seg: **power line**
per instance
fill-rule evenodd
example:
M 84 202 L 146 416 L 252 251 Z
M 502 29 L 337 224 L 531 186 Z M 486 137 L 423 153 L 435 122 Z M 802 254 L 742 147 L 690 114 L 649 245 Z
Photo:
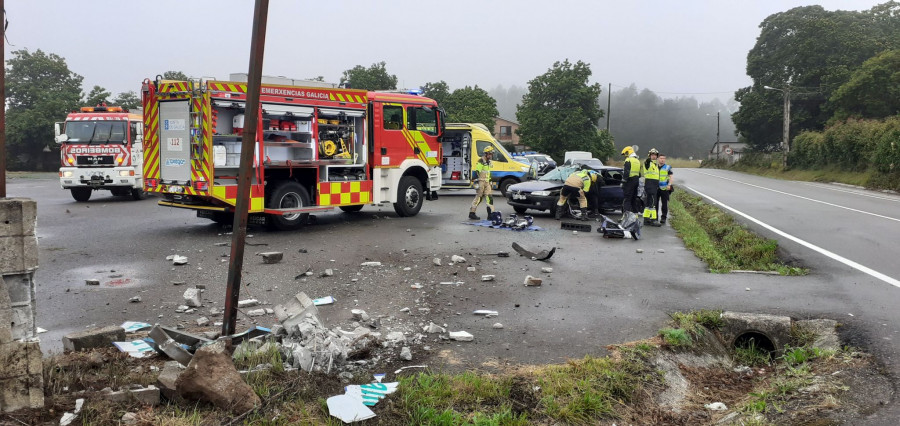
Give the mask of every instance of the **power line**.
M 654 93 L 661 94 L 686 95 L 704 95 L 727 94 L 734 94 L 735 91 L 709 92 L 677 92 L 659 91 L 651 89 L 645 87 L 641 90 L 648 90 Z M 631 85 L 626 86 L 612 83 L 609 83 L 613 86 L 620 88 L 629 88 Z

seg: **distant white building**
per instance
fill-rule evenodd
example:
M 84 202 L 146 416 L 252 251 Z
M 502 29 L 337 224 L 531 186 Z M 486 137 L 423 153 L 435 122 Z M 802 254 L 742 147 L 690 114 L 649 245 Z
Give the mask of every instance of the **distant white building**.
M 747 147 L 748 143 L 732 142 L 716 142 L 713 146 L 708 155 L 708 160 L 727 160 L 729 165 L 733 164 L 741 158 L 742 154 Z

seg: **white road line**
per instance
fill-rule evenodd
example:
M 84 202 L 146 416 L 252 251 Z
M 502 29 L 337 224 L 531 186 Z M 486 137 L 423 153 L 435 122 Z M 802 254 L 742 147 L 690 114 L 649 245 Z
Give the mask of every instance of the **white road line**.
M 778 229 L 742 212 L 724 204 L 713 198 L 701 192 L 687 186 L 683 186 L 688 190 L 693 192 L 715 204 L 747 219 L 774 233 L 806 247 L 857 270 L 883 281 L 896 287 L 900 288 L 900 281 L 891 277 L 829 251 Z
M 709 173 L 700 172 L 696 170 L 691 170 L 694 172 L 725 180 L 761 189 L 810 201 L 826 205 L 873 216 L 898 222 L 900 222 L 900 219 L 869 212 L 835 204 L 802 196 L 781 191 L 757 185 L 739 181 L 734 179 L 724 177 Z
M 852 190 L 845 189 L 841 188 L 836 188 L 831 185 L 827 184 L 807 182 L 796 182 L 806 185 L 829 190 L 873 198 L 888 201 L 896 202 L 900 202 L 900 198 L 896 197 L 890 197 L 881 195 L 869 194 L 863 192 Z

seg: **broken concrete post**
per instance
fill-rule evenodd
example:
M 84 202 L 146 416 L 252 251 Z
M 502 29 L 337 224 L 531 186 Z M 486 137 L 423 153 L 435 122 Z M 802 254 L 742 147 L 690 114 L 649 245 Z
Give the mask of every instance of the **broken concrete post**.
M 263 258 L 263 263 L 268 264 L 274 264 L 280 262 L 283 258 L 283 252 L 264 252 L 259 254 Z
M 69 351 L 79 351 L 92 348 L 111 347 L 113 342 L 126 340 L 126 334 L 123 328 L 119 326 L 106 326 L 108 327 L 97 328 L 85 331 L 75 332 L 65 335 L 62 339 L 64 350 Z
M 200 290 L 196 288 L 189 288 L 184 292 L 183 297 L 185 305 L 192 307 L 198 307 L 202 306 L 200 295 Z
M 177 391 L 177 387 L 176 383 L 178 378 L 185 369 L 178 361 L 168 361 L 165 364 L 157 379 L 157 385 L 164 397 L 171 401 L 177 401 L 180 397 Z
M 223 410 L 227 410 L 234 414 L 242 414 L 260 405 L 261 401 L 252 388 L 244 382 L 229 356 L 225 342 L 218 341 L 198 349 L 187 368 L 176 380 L 176 387 L 180 395 L 186 399 L 207 401 L 212 403 Z

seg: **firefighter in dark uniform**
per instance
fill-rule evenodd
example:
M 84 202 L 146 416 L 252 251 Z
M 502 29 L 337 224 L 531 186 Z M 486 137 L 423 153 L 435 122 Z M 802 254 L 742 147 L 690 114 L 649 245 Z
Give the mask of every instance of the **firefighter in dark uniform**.
M 625 158 L 623 175 L 625 179 L 623 186 L 624 199 L 623 214 L 627 211 L 635 213 L 640 213 L 640 202 L 637 195 L 640 179 L 643 175 L 643 166 L 631 146 L 626 146 L 621 153 Z

